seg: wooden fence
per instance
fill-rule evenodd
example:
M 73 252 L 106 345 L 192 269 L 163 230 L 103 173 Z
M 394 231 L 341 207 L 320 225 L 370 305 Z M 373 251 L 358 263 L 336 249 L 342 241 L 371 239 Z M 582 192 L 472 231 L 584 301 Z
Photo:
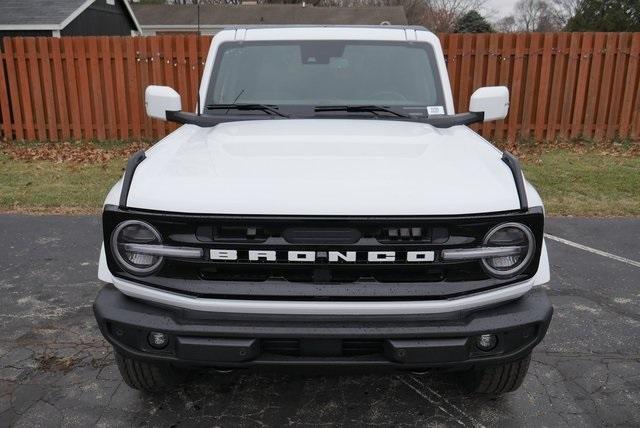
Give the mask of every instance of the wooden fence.
M 183 106 L 195 106 L 195 95 L 201 69 L 211 38 L 203 36 L 198 43 L 197 36 L 161 36 L 147 37 L 4 38 L 0 61 L 0 132 L 8 140 L 133 139 L 153 140 L 174 129 L 175 125 L 149 119 L 144 112 L 143 88 L 151 84 L 171 85 L 183 96 Z M 457 111 L 467 111 L 469 97 L 475 88 L 490 85 L 507 85 L 511 92 L 510 112 L 506 120 L 476 126 L 486 138 L 499 140 L 523 138 L 548 139 L 577 137 L 582 136 L 599 140 L 621 137 L 640 138 L 640 33 L 523 33 L 515 34 L 440 34 L 445 52 Z

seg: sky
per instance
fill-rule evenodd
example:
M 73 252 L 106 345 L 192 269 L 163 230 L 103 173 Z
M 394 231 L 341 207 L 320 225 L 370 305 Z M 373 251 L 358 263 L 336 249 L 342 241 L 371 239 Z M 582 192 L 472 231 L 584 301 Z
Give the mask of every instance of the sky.
M 486 0 L 486 7 L 487 11 L 493 12 L 487 16 L 492 22 L 497 18 L 503 17 L 509 15 L 513 14 L 513 8 L 517 0 Z M 495 16 L 491 16 L 494 12 Z

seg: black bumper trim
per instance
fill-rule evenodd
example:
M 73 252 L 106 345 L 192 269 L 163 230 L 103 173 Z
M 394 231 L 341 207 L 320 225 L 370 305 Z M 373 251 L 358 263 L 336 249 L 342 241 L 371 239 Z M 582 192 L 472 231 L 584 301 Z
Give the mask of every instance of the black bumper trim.
M 257 366 L 324 366 L 329 365 L 373 368 L 378 367 L 412 370 L 435 368 L 450 369 L 462 369 L 514 360 L 526 355 L 543 339 L 551 319 L 553 309 L 544 290 L 536 289 L 519 299 L 491 308 L 441 318 L 384 316 L 362 318 L 328 317 L 298 317 L 210 314 L 159 307 L 127 297 L 110 284 L 101 290 L 94 304 L 94 313 L 102 333 L 118 352 L 140 360 L 169 362 L 177 365 L 234 368 Z M 486 333 L 497 334 L 499 344 L 495 350 L 488 352 L 479 351 L 474 344 L 474 337 Z M 152 349 L 146 341 L 149 331 L 160 331 L 170 335 L 169 345 L 163 350 Z M 288 344 L 284 349 L 273 348 L 273 341 Z M 366 348 L 357 348 L 362 342 Z

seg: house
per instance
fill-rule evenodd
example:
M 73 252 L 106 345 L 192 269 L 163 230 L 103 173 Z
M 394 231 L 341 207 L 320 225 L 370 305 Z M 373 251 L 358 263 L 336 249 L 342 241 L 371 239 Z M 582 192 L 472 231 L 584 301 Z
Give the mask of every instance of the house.
M 128 2 L 124 0 L 0 0 L 0 37 L 9 36 L 56 36 L 109 35 L 130 35 L 140 33 L 140 28 Z
M 407 25 L 407 20 L 403 6 L 385 7 L 316 7 L 304 3 L 300 4 L 253 4 L 231 5 L 200 5 L 200 26 L 202 34 L 214 34 L 226 27 L 238 25 L 257 26 L 298 25 L 379 25 L 383 24 L 396 25 Z M 190 33 L 197 32 L 197 6 L 191 5 L 133 4 L 132 8 L 141 26 L 143 35 L 160 35 L 170 33 Z

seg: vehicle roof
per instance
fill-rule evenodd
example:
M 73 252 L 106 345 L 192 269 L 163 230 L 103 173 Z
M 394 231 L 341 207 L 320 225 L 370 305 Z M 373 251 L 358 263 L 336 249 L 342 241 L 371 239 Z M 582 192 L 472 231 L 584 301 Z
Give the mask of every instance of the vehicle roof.
M 394 29 L 409 29 L 427 31 L 426 27 L 418 25 L 394 25 L 390 24 L 372 25 L 359 25 L 353 24 L 345 25 L 323 24 L 287 24 L 285 25 L 235 25 L 225 26 L 225 30 L 230 29 L 236 29 L 240 28 L 245 29 L 288 29 L 292 28 L 301 29 L 307 28 L 310 29 L 327 28 L 325 29 L 340 28 L 367 29 L 379 29 L 383 30 Z
M 233 33 L 233 39 L 246 41 L 257 40 L 323 39 L 328 40 L 346 39 L 363 40 L 416 41 L 422 38 L 417 36 L 418 33 L 427 34 L 436 37 L 425 28 L 420 26 L 395 25 L 285 25 L 283 26 L 235 26 L 227 27 L 215 36 L 219 38 L 223 32 L 228 37 Z

